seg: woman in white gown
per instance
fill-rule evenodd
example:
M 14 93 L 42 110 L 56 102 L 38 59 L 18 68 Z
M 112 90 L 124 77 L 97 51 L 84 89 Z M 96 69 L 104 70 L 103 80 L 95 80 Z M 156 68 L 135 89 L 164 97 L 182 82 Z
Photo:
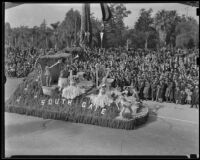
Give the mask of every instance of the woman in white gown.
M 86 92 L 85 91 L 85 90 L 80 88 L 79 86 L 76 86 L 74 79 L 73 81 L 72 69 L 70 72 L 70 85 L 64 88 L 62 92 L 62 97 L 66 98 L 67 99 L 73 99 L 78 96 Z
M 105 108 L 103 107 L 108 106 L 113 102 L 112 96 L 111 98 L 111 93 L 109 89 L 110 83 L 107 79 L 108 75 L 110 70 L 108 70 L 106 76 L 102 79 L 102 83 L 98 86 L 99 92 L 99 94 L 97 95 L 89 95 L 90 98 L 93 104 L 97 107 Z

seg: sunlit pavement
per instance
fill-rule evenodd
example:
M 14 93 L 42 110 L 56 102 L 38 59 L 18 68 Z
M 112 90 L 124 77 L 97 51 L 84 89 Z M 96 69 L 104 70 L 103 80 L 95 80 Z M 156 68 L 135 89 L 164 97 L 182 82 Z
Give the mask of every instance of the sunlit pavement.
M 64 121 L 51 120 L 5 112 L 5 150 L 6 156 L 17 155 L 180 155 L 199 154 L 199 110 L 195 108 L 189 108 L 189 105 L 178 105 L 170 103 L 160 103 L 148 101 L 143 102 L 148 105 L 151 113 L 147 123 L 134 130 L 129 130 L 113 129 L 91 125 L 72 123 Z M 5 87 L 5 98 L 8 98 L 13 92 L 21 80 L 7 79 L 7 83 Z
M 23 80 L 23 78 L 7 78 L 6 83 L 4 86 L 5 88 L 5 100 L 7 100 L 14 92 L 17 87 Z

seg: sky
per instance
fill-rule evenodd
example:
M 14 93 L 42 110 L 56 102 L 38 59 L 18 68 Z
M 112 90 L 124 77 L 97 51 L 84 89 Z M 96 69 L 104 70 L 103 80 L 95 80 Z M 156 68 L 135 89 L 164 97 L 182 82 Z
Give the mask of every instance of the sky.
M 5 10 L 5 22 L 9 22 L 12 28 L 14 27 L 25 26 L 31 27 L 35 26 L 39 26 L 43 21 L 45 19 L 48 26 L 52 23 L 54 23 L 58 21 L 62 22 L 64 19 L 66 13 L 72 8 L 75 10 L 79 10 L 81 13 L 81 3 L 70 3 L 72 4 L 61 3 L 55 4 L 57 3 L 50 4 L 52 3 L 26 3 L 28 4 L 24 4 L 8 9 Z M 131 28 L 133 28 L 133 27 L 139 16 L 139 12 L 141 8 L 143 8 L 147 9 L 152 8 L 153 12 L 152 17 L 159 10 L 165 9 L 166 10 L 176 10 L 179 15 L 185 14 L 186 16 L 190 16 L 195 18 L 199 24 L 199 18 L 196 14 L 196 7 L 192 7 L 187 5 L 176 3 L 125 3 L 126 8 L 131 11 L 130 15 L 124 19 L 125 25 Z M 100 5 L 99 3 L 92 3 L 91 6 L 91 12 L 93 12 L 95 17 L 96 17 L 101 20 L 102 18 L 102 14 L 101 10 Z

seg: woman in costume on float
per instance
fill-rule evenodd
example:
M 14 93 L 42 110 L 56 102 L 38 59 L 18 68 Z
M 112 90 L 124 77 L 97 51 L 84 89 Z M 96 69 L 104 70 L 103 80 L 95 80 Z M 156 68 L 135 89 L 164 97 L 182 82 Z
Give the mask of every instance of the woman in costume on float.
M 129 119 L 133 118 L 133 117 L 137 112 L 137 111 L 140 106 L 141 101 L 140 100 L 137 92 L 135 87 L 132 85 L 130 86 L 128 86 L 122 93 L 118 98 L 116 101 L 118 106 L 120 106 L 119 109 L 120 107 L 120 112 L 118 117 L 115 118 L 118 119 L 125 119 L 123 118 L 128 119 L 123 116 L 127 113 L 129 114 Z M 133 94 L 130 96 L 128 96 L 129 91 L 131 93 Z
M 58 81 L 59 92 L 60 90 L 61 92 L 63 88 L 69 85 L 69 78 L 68 80 L 69 75 L 69 71 L 67 70 L 69 70 L 69 66 L 67 65 L 66 67 L 61 70 L 60 75 Z
M 131 119 L 136 114 L 139 107 L 139 103 L 141 102 L 133 101 L 132 97 L 131 100 L 128 96 L 127 98 L 127 93 L 129 92 L 125 92 L 125 94 L 121 97 L 120 106 L 121 104 L 119 116 L 118 115 L 117 119 L 122 119 L 126 118 L 124 116 L 125 113 L 127 113 L 131 116 L 129 118 Z
M 102 83 L 97 87 L 99 91 L 99 94 L 97 95 L 91 95 L 89 96 L 92 102 L 92 103 L 98 107 L 104 108 L 105 106 L 109 106 L 113 101 L 112 96 L 111 98 L 110 85 L 111 81 L 108 81 L 108 78 L 107 78 L 109 74 L 110 70 L 109 68 L 106 75 L 102 80 Z
M 67 99 L 73 99 L 78 96 L 86 92 L 85 91 L 85 90 L 80 88 L 78 85 L 77 87 L 73 78 L 72 71 L 71 69 L 70 71 L 70 85 L 64 88 L 62 92 L 62 97 L 66 98 Z
M 45 73 L 44 73 L 46 85 L 48 87 L 52 86 L 51 85 L 52 76 L 51 69 L 52 68 L 61 63 L 63 62 L 60 60 L 59 59 L 56 63 L 51 66 L 46 66 L 45 69 Z

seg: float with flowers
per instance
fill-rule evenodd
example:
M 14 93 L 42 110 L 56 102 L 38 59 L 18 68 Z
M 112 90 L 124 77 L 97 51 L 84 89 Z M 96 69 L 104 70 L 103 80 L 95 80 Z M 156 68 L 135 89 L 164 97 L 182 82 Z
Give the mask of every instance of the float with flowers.
M 5 108 L 7 112 L 23 114 L 40 117 L 47 119 L 52 119 L 69 121 L 79 123 L 83 123 L 97 125 L 101 126 L 128 130 L 133 129 L 137 126 L 143 124 L 147 121 L 149 113 L 148 107 L 143 105 L 143 104 L 139 99 L 135 91 L 133 86 L 127 86 L 127 90 L 129 89 L 133 91 L 132 96 L 128 96 L 127 91 L 121 92 L 116 88 L 112 88 L 111 85 L 113 79 L 108 77 L 110 70 L 106 68 L 106 74 L 99 85 L 98 82 L 98 75 L 95 82 L 84 79 L 84 72 L 74 72 L 71 66 L 74 59 L 78 58 L 66 53 L 60 53 L 55 55 L 47 55 L 39 57 L 36 62 L 34 71 L 28 75 L 18 87 L 10 98 L 6 102 Z M 95 67 L 98 73 L 98 66 Z

